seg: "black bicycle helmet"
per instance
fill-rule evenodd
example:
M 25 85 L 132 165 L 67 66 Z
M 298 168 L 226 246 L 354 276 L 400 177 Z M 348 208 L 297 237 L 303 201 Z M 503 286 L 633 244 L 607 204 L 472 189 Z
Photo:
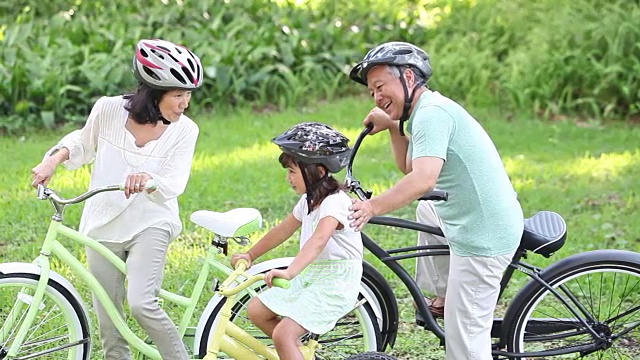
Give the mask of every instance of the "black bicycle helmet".
M 291 155 L 299 162 L 306 164 L 321 164 L 325 166 L 330 173 L 336 173 L 343 169 L 347 164 L 351 153 L 351 149 L 348 145 L 349 139 L 329 126 L 318 122 L 304 122 L 296 125 L 279 135 L 273 138 L 272 142 L 280 147 L 283 152 Z

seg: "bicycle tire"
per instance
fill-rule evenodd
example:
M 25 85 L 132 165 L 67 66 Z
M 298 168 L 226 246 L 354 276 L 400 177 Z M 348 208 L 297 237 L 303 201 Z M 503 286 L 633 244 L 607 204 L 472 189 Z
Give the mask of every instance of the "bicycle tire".
M 572 256 L 557 263 L 540 273 L 540 277 L 560 293 L 566 299 L 573 297 L 576 303 L 583 307 L 580 314 L 598 333 L 605 334 L 610 342 L 610 346 L 594 352 L 557 354 L 553 358 L 595 358 L 636 359 L 640 358 L 640 260 L 640 254 L 616 250 L 597 250 Z M 506 337 L 508 351 L 516 353 L 543 351 L 566 351 L 569 347 L 579 345 L 589 345 L 596 342 L 584 326 L 554 294 L 535 280 L 531 280 L 513 300 L 505 316 L 505 324 L 509 324 Z
M 365 302 L 355 310 L 338 321 L 335 327 L 329 332 L 320 336 L 319 341 L 322 347 L 315 354 L 316 360 L 332 359 L 341 360 L 351 354 L 367 351 L 378 351 L 381 346 L 381 335 L 379 326 L 371 304 Z M 236 302 L 232 308 L 231 320 L 253 336 L 269 345 L 273 344 L 271 339 L 251 322 L 246 314 L 246 307 L 252 297 L 249 293 L 241 297 L 236 298 Z M 206 353 L 209 340 L 215 326 L 219 320 L 221 310 L 227 299 L 223 299 L 218 304 L 207 320 L 200 342 L 199 354 L 202 358 Z M 362 346 L 347 352 L 341 349 L 347 341 L 351 341 L 353 339 L 362 339 Z M 253 290 L 257 293 L 266 289 L 266 285 L 262 281 L 253 285 Z
M 379 324 L 381 329 L 382 345 L 379 351 L 384 351 L 389 347 L 393 347 L 397 334 L 399 323 L 399 313 L 397 301 L 394 292 L 382 274 L 372 265 L 365 261 L 363 264 L 363 274 L 361 284 L 365 290 L 372 295 L 376 302 L 375 306 L 380 310 L 380 315 Z
M 91 347 L 89 326 L 88 321 L 81 306 L 68 289 L 59 283 L 50 279 L 46 288 L 41 308 L 18 353 L 18 357 L 39 356 L 49 359 L 61 358 L 65 359 L 88 360 L 90 356 Z M 0 303 L 0 324 L 6 324 L 9 316 L 18 319 L 26 315 L 30 299 L 37 285 L 39 276 L 35 274 L 23 273 L 0 274 L 0 292 L 2 296 Z M 11 342 L 20 323 L 19 319 L 13 327 L 4 330 L 0 337 L 0 359 L 5 359 L 11 347 Z M 16 303 L 25 306 L 18 316 L 12 315 L 11 311 Z M 79 344 L 76 346 L 64 347 L 70 344 Z

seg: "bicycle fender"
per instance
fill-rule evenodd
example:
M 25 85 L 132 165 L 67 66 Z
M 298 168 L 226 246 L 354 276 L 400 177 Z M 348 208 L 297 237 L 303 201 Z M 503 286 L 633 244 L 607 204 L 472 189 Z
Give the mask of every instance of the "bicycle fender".
M 548 281 L 572 268 L 579 266 L 609 262 L 625 263 L 640 268 L 640 254 L 632 251 L 611 249 L 602 249 L 598 250 L 588 251 L 569 256 L 552 264 L 540 272 L 539 276 L 546 281 Z M 521 290 L 520 289 L 506 310 L 501 330 L 501 343 L 506 342 L 509 327 L 517 313 L 519 306 L 527 302 L 535 290 L 541 286 L 536 280 L 530 279 Z
M 87 306 L 76 289 L 68 280 L 58 273 L 50 269 L 49 280 L 57 283 L 68 291 L 80 305 L 82 310 L 84 313 L 89 329 L 91 329 L 91 319 Z M 0 263 L 0 274 L 30 274 L 38 276 L 41 274 L 41 267 L 32 263 L 13 262 L 9 263 Z
M 208 320 L 217 306 L 224 298 L 218 294 L 215 294 L 209 301 L 202 313 L 197 325 L 195 335 L 193 349 L 199 349 L 204 328 Z M 287 257 L 268 260 L 255 265 L 246 272 L 251 275 L 255 275 L 272 269 L 286 267 L 293 261 L 294 257 Z M 377 306 L 370 292 L 365 290 L 360 284 L 360 292 L 366 300 L 371 306 L 374 312 L 380 327 L 382 315 L 381 311 Z M 214 322 L 213 327 L 218 326 Z

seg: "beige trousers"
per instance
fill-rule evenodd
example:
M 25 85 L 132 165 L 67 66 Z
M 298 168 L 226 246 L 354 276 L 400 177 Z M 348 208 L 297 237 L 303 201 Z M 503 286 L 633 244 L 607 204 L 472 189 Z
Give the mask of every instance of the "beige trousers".
M 416 281 L 421 289 L 445 299 L 445 311 L 444 315 L 446 356 L 446 360 L 492 360 L 491 349 L 491 331 L 494 313 L 500 290 L 500 281 L 504 271 L 513 257 L 513 253 L 494 257 L 468 256 L 457 256 L 451 252 L 450 256 L 434 256 L 417 258 Z M 433 203 L 429 201 L 420 201 L 416 213 L 418 222 L 434 226 L 443 226 L 436 212 Z M 438 245 L 447 244 L 446 238 L 420 232 L 417 245 Z
M 160 352 L 163 360 L 182 360 L 190 358 L 174 324 L 158 303 L 158 294 L 162 283 L 167 250 L 170 242 L 170 235 L 168 231 L 157 228 L 148 228 L 130 240 L 122 243 L 105 242 L 101 243 L 126 262 L 128 286 L 126 290 L 126 298 L 133 316 L 140 325 L 147 333 Z M 99 254 L 88 247 L 86 250 L 90 271 L 106 290 L 121 316 L 125 318 L 123 306 L 125 296 L 124 275 L 120 272 L 107 260 Z M 128 344 L 119 333 L 95 295 L 93 301 L 99 322 L 101 338 L 106 360 L 128 360 L 132 358 Z

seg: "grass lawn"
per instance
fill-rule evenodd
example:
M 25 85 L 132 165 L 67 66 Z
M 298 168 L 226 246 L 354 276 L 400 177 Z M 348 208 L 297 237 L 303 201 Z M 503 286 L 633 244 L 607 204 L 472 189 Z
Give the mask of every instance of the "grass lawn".
M 603 124 L 568 120 L 551 122 L 504 113 L 495 109 L 475 109 L 474 114 L 494 139 L 517 191 L 527 217 L 540 210 L 554 210 L 567 220 L 569 235 L 566 246 L 550 259 L 531 257 L 530 262 L 540 266 L 581 251 L 606 248 L 640 251 L 640 226 L 637 221 L 640 208 L 640 192 L 637 187 L 640 176 L 640 128 L 611 123 Z M 305 121 L 320 121 L 333 125 L 354 141 L 361 128 L 361 119 L 371 106 L 371 99 L 349 98 L 287 112 L 257 114 L 250 111 L 239 111 L 231 114 L 213 113 L 194 117 L 201 131 L 193 165 L 192 177 L 184 195 L 180 198 L 181 214 L 185 227 L 183 234 L 172 244 L 165 279 L 166 289 L 177 290 L 190 285 L 188 280 L 195 274 L 207 240 L 207 234 L 188 221 L 189 213 L 201 209 L 224 211 L 237 207 L 256 207 L 262 212 L 267 230 L 291 210 L 297 199 L 285 179 L 285 172 L 277 162 L 278 148 L 270 143 L 271 138 L 294 124 Z M 30 134 L 21 137 L 0 138 L 0 204 L 0 260 L 5 261 L 30 261 L 37 255 L 39 242 L 46 230 L 52 210 L 48 203 L 38 201 L 30 184 L 30 169 L 39 162 L 43 153 L 70 129 L 46 133 Z M 365 139 L 353 173 L 365 186 L 378 194 L 399 179 L 401 174 L 394 168 L 387 135 L 382 134 Z M 401 283 L 384 272 L 397 292 L 403 322 L 393 354 L 403 358 L 441 359 L 442 353 L 435 338 L 414 325 L 411 301 Z M 86 189 L 89 179 L 88 167 L 71 173 L 61 168 L 50 186 L 66 197 L 75 196 Z M 364 229 L 385 247 L 414 244 L 416 236 L 410 233 L 370 226 Z M 295 256 L 298 245 L 294 238 L 268 257 Z M 67 208 L 65 223 L 76 226 L 80 218 L 81 206 Z M 413 218 L 415 205 L 393 213 L 399 217 Z M 66 267 L 53 263 L 64 276 L 69 275 Z M 75 253 L 84 258 L 83 250 L 76 248 Z M 410 260 L 405 266 L 414 268 Z M 86 290 L 79 286 L 80 291 L 86 295 Z M 517 279 L 516 286 L 524 280 Z M 508 303 L 508 297 L 500 307 Z

